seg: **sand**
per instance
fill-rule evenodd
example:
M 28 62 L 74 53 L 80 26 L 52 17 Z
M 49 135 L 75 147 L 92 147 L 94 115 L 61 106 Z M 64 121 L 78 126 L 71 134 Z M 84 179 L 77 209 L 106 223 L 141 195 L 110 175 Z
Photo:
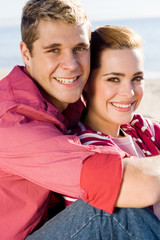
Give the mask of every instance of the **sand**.
M 152 79 L 154 80 L 149 79 L 145 79 L 145 87 L 144 96 L 140 105 L 138 109 L 137 108 L 137 112 L 142 114 L 146 117 L 152 118 L 153 119 L 160 120 L 160 79 Z
M 0 80 L 7 75 L 10 71 L 10 69 L 0 69 Z
M 145 79 L 145 93 L 142 101 L 138 109 L 137 108 L 137 112 L 142 114 L 146 117 L 152 118 L 153 119 L 160 120 L 160 79 Z M 1 79 L 8 74 L 10 70 L 4 69 L 0 69 L 0 79 Z

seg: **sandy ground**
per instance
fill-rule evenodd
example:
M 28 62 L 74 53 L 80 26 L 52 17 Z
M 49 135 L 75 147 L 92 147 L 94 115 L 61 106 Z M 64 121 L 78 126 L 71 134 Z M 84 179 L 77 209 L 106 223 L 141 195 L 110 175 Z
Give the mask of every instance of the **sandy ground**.
M 160 120 L 160 79 L 146 79 L 145 82 L 145 93 L 142 101 L 138 109 L 137 108 L 137 112 L 142 114 L 146 117 L 152 118 L 158 120 Z M 9 73 L 9 70 L 6 70 L 0 69 L 0 79 L 1 79 Z
M 152 118 L 158 120 L 160 120 L 160 79 L 156 79 L 150 80 L 152 79 L 146 79 L 145 82 L 145 93 L 141 103 L 137 111 L 138 112 L 142 114 L 146 117 Z
M 8 74 L 10 70 L 8 69 L 0 69 L 0 80 Z

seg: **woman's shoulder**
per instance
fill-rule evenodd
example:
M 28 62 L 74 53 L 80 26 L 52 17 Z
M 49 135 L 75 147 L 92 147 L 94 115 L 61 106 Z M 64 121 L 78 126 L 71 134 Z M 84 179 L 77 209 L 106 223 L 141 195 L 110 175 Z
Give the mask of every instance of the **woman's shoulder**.
M 144 128 L 148 128 L 148 126 L 151 130 L 154 126 L 158 126 L 156 127 L 160 128 L 160 121 L 156 119 L 148 118 L 140 114 L 135 114 L 131 122 L 130 123 L 132 126 L 137 125 L 140 127 Z

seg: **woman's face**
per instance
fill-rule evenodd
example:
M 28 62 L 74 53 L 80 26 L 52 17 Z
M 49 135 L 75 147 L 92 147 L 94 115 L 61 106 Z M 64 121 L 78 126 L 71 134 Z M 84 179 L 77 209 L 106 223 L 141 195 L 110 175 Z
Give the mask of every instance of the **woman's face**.
M 142 98 L 143 94 L 144 87 L 143 72 L 143 55 L 141 50 L 137 48 L 133 49 L 123 48 L 125 49 L 115 50 L 107 49 L 102 51 L 100 58 L 100 67 L 92 71 L 90 78 L 86 86 L 87 95 L 89 100 L 88 104 L 89 110 L 86 119 L 87 124 L 94 129 L 116 137 L 119 130 L 119 126 L 126 123 L 130 122 L 132 118 L 134 113 L 138 106 Z

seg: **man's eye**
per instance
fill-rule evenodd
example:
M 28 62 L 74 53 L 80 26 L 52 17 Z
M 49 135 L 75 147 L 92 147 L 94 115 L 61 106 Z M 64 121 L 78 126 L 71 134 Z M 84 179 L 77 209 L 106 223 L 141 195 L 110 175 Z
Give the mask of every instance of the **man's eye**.
M 51 49 L 47 52 L 55 53 L 59 52 L 59 49 L 55 48 L 56 49 Z
M 77 51 L 81 51 L 79 52 L 84 51 L 87 50 L 83 47 L 77 47 L 73 50 Z

